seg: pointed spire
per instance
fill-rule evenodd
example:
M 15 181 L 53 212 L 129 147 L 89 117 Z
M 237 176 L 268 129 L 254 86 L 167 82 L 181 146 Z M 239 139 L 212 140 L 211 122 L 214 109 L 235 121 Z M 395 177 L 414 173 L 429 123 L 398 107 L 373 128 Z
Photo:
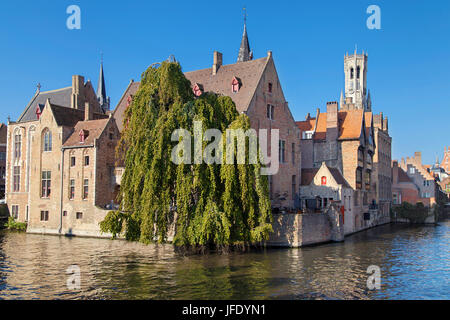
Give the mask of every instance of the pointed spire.
M 100 105 L 104 112 L 109 111 L 110 107 L 109 105 L 109 101 L 110 101 L 106 94 L 106 89 L 104 73 L 103 68 L 103 52 L 101 55 L 101 62 L 99 78 L 98 85 L 97 94 L 97 98 L 100 104 Z
M 246 8 L 244 8 L 244 30 L 238 57 L 237 62 L 243 62 L 247 61 L 252 60 L 253 56 L 252 51 L 251 53 L 247 32 L 246 23 L 247 17 Z

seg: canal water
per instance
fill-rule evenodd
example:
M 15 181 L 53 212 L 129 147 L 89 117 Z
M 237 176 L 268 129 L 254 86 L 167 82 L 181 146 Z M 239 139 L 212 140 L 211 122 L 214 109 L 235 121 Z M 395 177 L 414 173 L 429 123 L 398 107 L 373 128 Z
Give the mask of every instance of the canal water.
M 119 241 L 34 235 L 0 231 L 0 299 L 450 299 L 450 220 L 437 226 L 386 225 L 351 236 L 343 243 L 296 249 L 270 249 L 259 252 L 196 256 L 185 256 L 175 252 L 170 245 L 144 245 Z M 379 266 L 381 270 L 381 289 L 373 291 L 367 290 L 367 268 L 372 265 Z M 71 265 L 77 265 L 80 269 L 80 290 L 69 290 L 67 286 L 69 275 L 65 273 Z

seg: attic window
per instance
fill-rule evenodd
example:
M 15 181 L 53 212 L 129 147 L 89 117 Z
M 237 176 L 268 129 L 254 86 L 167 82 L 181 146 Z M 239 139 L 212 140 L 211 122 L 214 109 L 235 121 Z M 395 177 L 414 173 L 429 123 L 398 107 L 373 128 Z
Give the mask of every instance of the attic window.
M 197 83 L 196 83 L 193 88 L 193 92 L 196 97 L 200 97 L 203 93 L 203 90 L 201 85 Z
M 80 138 L 80 143 L 84 143 L 86 138 L 89 136 L 89 131 L 82 129 L 79 134 Z
M 232 92 L 235 93 L 239 92 L 240 87 L 240 83 L 238 79 L 239 78 L 234 77 L 232 81 Z
M 38 120 L 39 120 L 42 113 L 40 106 L 39 105 L 36 109 L 36 115 Z
M 272 93 L 272 89 L 273 87 L 272 83 L 269 83 L 268 86 L 268 92 L 271 93 Z
M 326 186 L 327 184 L 327 177 L 325 176 L 324 175 L 321 179 L 321 184 L 322 186 Z
M 128 96 L 127 101 L 127 107 L 129 107 L 132 102 L 133 98 L 133 95 L 129 95 L 131 96 Z

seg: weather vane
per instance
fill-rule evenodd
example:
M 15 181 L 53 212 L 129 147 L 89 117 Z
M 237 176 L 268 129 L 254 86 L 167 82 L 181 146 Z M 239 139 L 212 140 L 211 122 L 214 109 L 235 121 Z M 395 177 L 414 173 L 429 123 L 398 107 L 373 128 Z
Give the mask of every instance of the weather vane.
M 246 24 L 247 18 L 247 14 L 246 7 L 243 8 L 244 14 L 244 24 Z

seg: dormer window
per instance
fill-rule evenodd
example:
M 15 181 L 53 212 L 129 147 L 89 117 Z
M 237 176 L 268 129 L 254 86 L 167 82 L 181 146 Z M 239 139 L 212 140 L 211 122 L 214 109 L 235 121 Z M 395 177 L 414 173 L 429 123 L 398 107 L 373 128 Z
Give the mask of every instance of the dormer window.
M 133 95 L 129 95 L 131 96 L 128 96 L 127 101 L 127 106 L 128 108 L 131 104 L 133 99 Z
M 35 111 L 38 120 L 39 120 L 41 115 L 42 115 L 42 111 L 40 106 L 38 105 L 36 109 L 36 113 Z
M 193 92 L 196 97 L 200 97 L 203 93 L 203 88 L 200 84 L 196 83 L 195 84 L 193 88 Z
M 238 78 L 236 77 L 234 77 L 232 81 L 232 92 L 234 93 L 238 93 L 240 88 L 240 82 Z
M 326 186 L 327 184 L 327 178 L 328 177 L 325 176 L 321 177 L 321 184 L 322 186 Z
M 87 130 L 82 129 L 79 134 L 80 138 L 80 143 L 84 143 L 86 139 L 89 135 L 89 131 Z

